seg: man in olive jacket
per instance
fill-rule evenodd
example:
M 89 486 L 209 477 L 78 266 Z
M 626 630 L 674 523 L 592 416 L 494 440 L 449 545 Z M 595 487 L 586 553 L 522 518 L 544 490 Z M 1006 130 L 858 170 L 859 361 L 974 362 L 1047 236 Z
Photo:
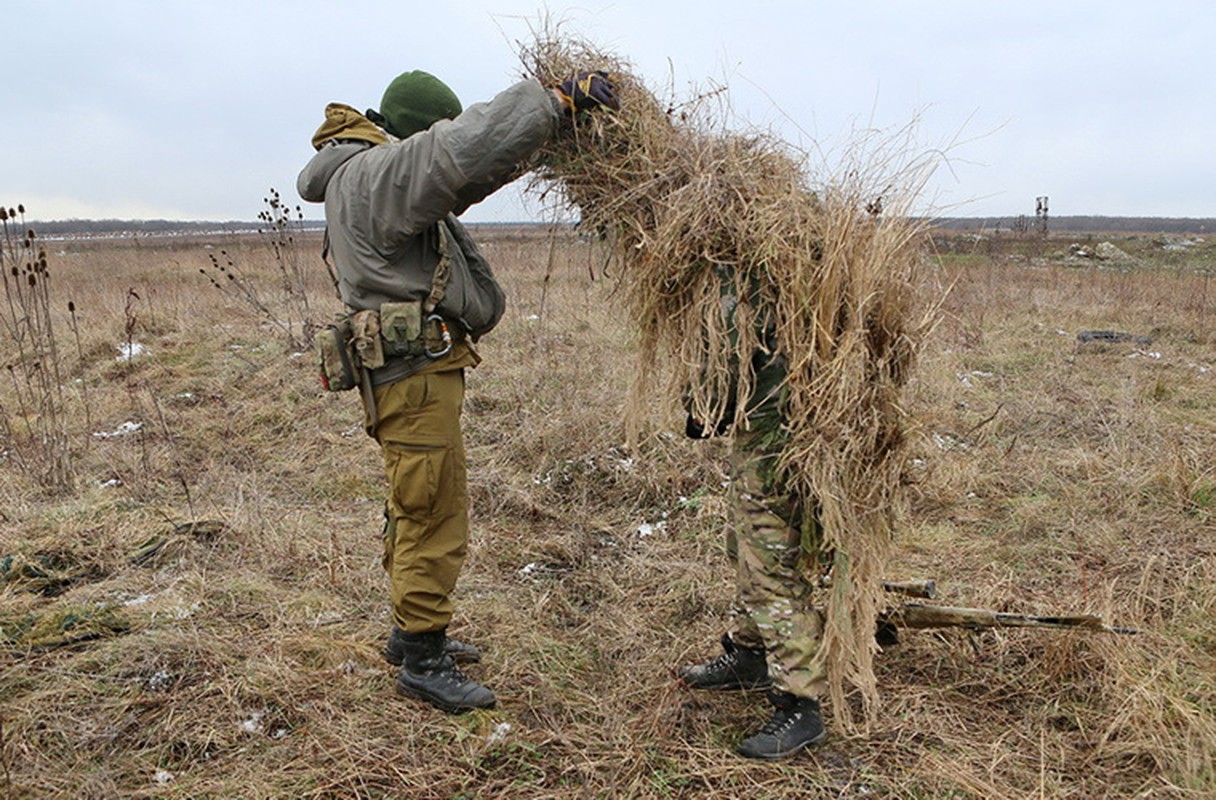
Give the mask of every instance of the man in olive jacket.
M 399 75 L 385 91 L 379 110 L 361 114 L 345 104 L 330 104 L 312 143 L 318 151 L 298 177 L 298 193 L 307 201 L 324 202 L 329 244 L 343 301 L 352 312 L 377 311 L 371 335 L 383 340 L 384 360 L 364 369 L 368 431 L 381 446 L 388 483 L 383 564 L 389 576 L 393 623 L 385 656 L 399 666 L 397 691 L 453 713 L 494 706 L 493 692 L 459 672 L 454 660 L 476 660 L 477 648 L 447 638 L 446 629 L 452 616 L 452 594 L 467 551 L 468 523 L 466 464 L 460 424 L 465 370 L 480 363 L 472 343 L 498 323 L 506 302 L 488 264 L 457 216 L 516 176 L 522 163 L 551 138 L 571 126 L 566 120 L 580 112 L 616 105 L 615 88 L 603 72 L 583 73 L 551 89 L 527 79 L 466 110 L 448 87 L 429 73 L 414 71 Z

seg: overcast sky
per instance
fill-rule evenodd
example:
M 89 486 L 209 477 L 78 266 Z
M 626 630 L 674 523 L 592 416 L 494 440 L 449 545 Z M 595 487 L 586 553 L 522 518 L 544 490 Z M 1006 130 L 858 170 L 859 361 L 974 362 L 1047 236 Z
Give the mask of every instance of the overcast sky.
M 296 203 L 295 176 L 313 152 L 308 142 L 328 101 L 342 101 L 361 109 L 377 105 L 386 83 L 403 70 L 424 69 L 445 79 L 466 105 L 488 98 L 521 77 L 518 47 L 545 12 L 565 20 L 569 30 L 628 61 L 652 89 L 681 96 L 708 83 L 725 84 L 739 123 L 772 130 L 802 148 L 833 154 L 865 127 L 897 131 L 916 120 L 915 147 L 948 152 L 925 191 L 925 205 L 958 216 L 1033 214 L 1036 196 L 1049 195 L 1052 214 L 1216 217 L 1216 106 L 1212 91 L 1216 11 L 1210 0 L 847 0 L 657 2 L 638 0 L 533 3 L 516 0 L 329 2 L 45 1 L 5 2 L 0 91 L 0 205 L 24 204 L 32 220 L 90 218 L 254 220 L 271 186 Z M 465 215 L 471 222 L 537 218 L 539 206 L 509 187 Z M 305 215 L 320 219 L 321 207 L 311 205 Z

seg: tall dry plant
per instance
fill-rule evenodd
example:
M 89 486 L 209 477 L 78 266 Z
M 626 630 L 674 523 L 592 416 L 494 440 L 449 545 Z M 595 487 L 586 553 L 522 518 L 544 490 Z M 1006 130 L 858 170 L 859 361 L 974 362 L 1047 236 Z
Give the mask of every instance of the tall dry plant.
M 299 325 L 300 344 L 305 348 L 310 347 L 317 328 L 310 305 L 306 279 L 296 241 L 296 234 L 303 222 L 302 208 L 298 205 L 293 209 L 283 201 L 279 192 L 272 187 L 267 198 L 263 199 L 265 207 L 257 219 L 266 225 L 258 232 L 269 242 L 280 280 L 289 327 L 294 323 Z
M 209 269 L 205 266 L 199 270 L 214 287 L 240 303 L 281 332 L 289 349 L 299 352 L 310 348 L 315 333 L 319 326 L 313 317 L 305 273 L 301 265 L 295 235 L 303 220 L 302 211 L 297 205 L 293 216 L 292 209 L 283 202 L 279 193 L 272 187 L 269 197 L 263 198 L 265 208 L 257 217 L 266 226 L 259 229 L 259 233 L 269 244 L 279 279 L 276 293 L 269 293 L 259 288 L 251 270 L 244 270 L 228 250 L 221 250 L 218 257 L 213 253 L 208 253 Z
M 6 407 L 0 394 L 0 435 L 7 441 L 21 468 L 42 485 L 53 490 L 70 490 L 75 480 L 68 432 L 60 354 L 56 339 L 51 309 L 50 276 L 46 251 L 38 245 L 36 233 L 24 224 L 24 206 L 0 209 L 0 270 L 3 276 L 5 303 L 0 308 L 0 325 L 3 329 L 9 354 L 5 365 L 12 387 L 12 405 Z
M 639 360 L 627 413 L 634 431 L 653 397 L 655 368 L 670 359 L 668 391 L 685 395 L 691 413 L 711 426 L 731 414 L 734 426 L 745 426 L 755 384 L 753 354 L 771 350 L 789 366 L 782 388 L 785 434 L 776 481 L 820 513 L 831 558 L 832 588 L 825 601 L 826 627 L 819 657 L 828 670 L 834 709 L 846 728 L 855 724 L 845 699 L 847 686 L 860 690 L 867 721 L 872 721 L 878 695 L 873 669 L 875 618 L 883 606 L 880 585 L 901 494 L 905 416 L 899 396 L 930 319 L 912 291 L 921 257 L 919 227 L 910 220 L 909 206 L 926 176 L 925 164 L 898 152 L 849 158 L 840 177 L 818 180 L 808 172 L 806 158 L 770 135 L 732 133 L 711 122 L 704 103 L 679 106 L 660 102 L 621 60 L 581 42 L 543 31 L 522 53 L 526 71 L 548 86 L 589 69 L 608 69 L 621 97 L 620 111 L 576 117 L 573 135 L 558 138 L 542 152 L 538 175 L 542 191 L 555 182 L 567 202 L 581 213 L 583 227 L 608 235 L 621 269 L 621 288 L 640 335 Z M 738 298 L 732 309 L 724 310 L 724 298 Z

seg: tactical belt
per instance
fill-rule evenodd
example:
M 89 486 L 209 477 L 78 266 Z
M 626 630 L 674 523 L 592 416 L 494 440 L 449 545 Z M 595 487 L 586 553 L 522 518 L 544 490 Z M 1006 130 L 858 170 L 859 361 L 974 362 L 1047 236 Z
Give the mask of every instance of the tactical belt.
M 421 351 L 398 356 L 386 354 L 384 366 L 367 370 L 372 387 L 377 387 L 389 384 L 410 376 L 432 362 L 448 354 L 454 345 L 465 340 L 465 332 L 461 325 L 433 314 L 423 322 L 424 330 L 422 337 L 417 341 Z M 442 346 L 436 349 L 429 349 L 425 343 L 429 341 L 439 342 Z
M 393 383 L 412 375 L 434 360 L 424 354 L 419 356 L 393 358 L 387 359 L 383 367 L 368 371 L 372 387 L 378 387 Z

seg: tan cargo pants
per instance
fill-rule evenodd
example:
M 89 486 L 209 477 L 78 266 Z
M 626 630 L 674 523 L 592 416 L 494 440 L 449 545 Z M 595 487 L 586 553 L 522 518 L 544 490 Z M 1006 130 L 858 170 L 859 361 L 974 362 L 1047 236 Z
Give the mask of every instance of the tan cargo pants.
M 466 462 L 461 427 L 464 381 L 462 368 L 416 374 L 374 390 L 379 420 L 374 434 L 381 447 L 389 486 L 386 508 L 383 565 L 390 578 L 390 594 L 395 625 L 409 633 L 420 633 L 446 627 L 452 616 L 451 595 L 467 554 L 469 527 Z
M 775 457 L 750 448 L 747 435 L 737 437 L 732 455 L 731 497 L 738 530 L 728 538 L 728 549 L 737 563 L 737 594 L 733 640 L 743 646 L 768 650 L 770 675 L 776 688 L 804 697 L 820 697 L 826 688 L 826 673 L 815 662 L 823 632 L 823 614 L 812 605 L 812 583 L 818 536 L 813 515 L 805 515 L 794 499 L 775 490 L 765 478 L 767 461 Z

